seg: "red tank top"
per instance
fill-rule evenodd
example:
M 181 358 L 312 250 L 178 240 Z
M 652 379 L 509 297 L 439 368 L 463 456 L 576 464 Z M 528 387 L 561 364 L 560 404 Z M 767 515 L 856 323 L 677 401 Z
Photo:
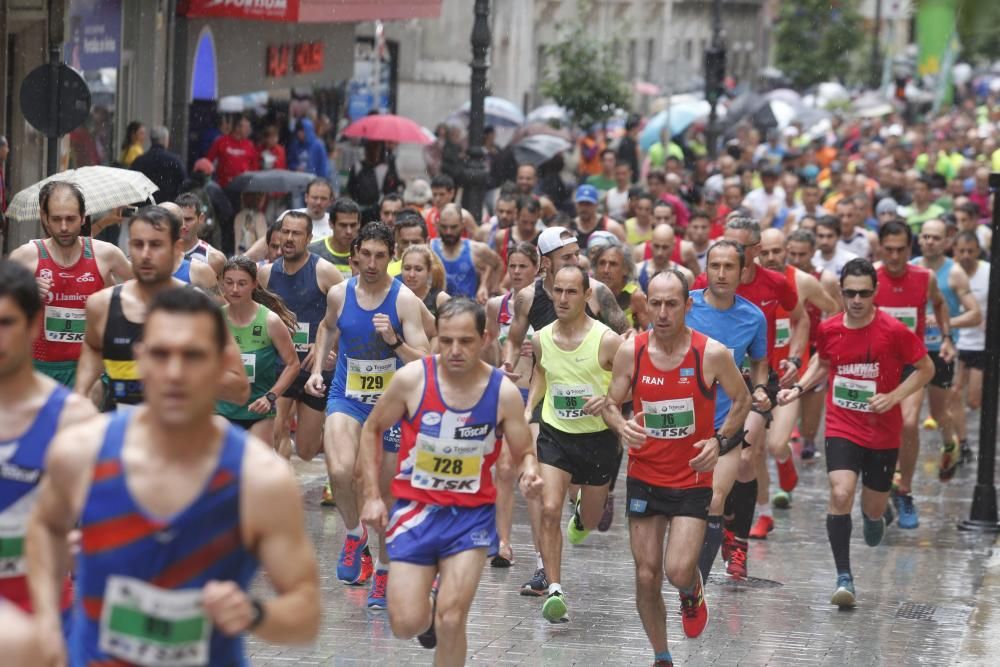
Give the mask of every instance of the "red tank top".
M 875 304 L 883 311 L 901 321 L 911 332 L 915 333 L 920 340 L 924 340 L 924 335 L 928 297 L 928 287 L 931 274 L 929 270 L 919 266 L 907 264 L 905 272 L 900 276 L 891 276 L 883 264 L 877 269 L 878 286 L 875 296 Z
M 769 365 L 777 371 L 781 372 L 780 362 L 786 360 L 789 355 L 789 344 L 791 332 L 790 317 L 790 311 L 778 303 L 775 312 L 775 330 L 774 343 L 769 352 Z M 797 288 L 795 273 L 796 269 L 791 265 L 786 265 L 784 274 L 789 284 Z
M 496 496 L 491 470 L 500 453 L 502 435 L 497 428 L 497 415 L 502 373 L 494 368 L 486 387 L 478 402 L 468 410 L 454 410 L 446 404 L 439 390 L 437 375 L 437 356 L 423 358 L 425 382 L 423 397 L 414 416 L 401 420 L 401 435 L 397 473 L 392 483 L 392 495 L 400 499 L 442 506 L 477 507 L 494 503 Z
M 35 276 L 51 280 L 51 288 L 45 306 L 43 333 L 33 342 L 33 358 L 40 361 L 57 362 L 78 360 L 85 330 L 85 305 L 88 298 L 105 286 L 97 264 L 91 238 L 82 237 L 82 252 L 77 262 L 69 267 L 62 267 L 53 260 L 43 241 L 34 240 L 38 253 L 38 258 Z
M 689 461 L 700 453 L 693 445 L 714 435 L 715 387 L 709 388 L 704 383 L 702 364 L 708 337 L 691 329 L 691 344 L 682 362 L 675 369 L 661 370 L 654 365 L 648 352 L 649 332 L 645 331 L 635 337 L 635 372 L 632 389 L 633 401 L 637 411 L 642 410 L 647 441 L 639 449 L 629 449 L 628 476 L 655 486 L 673 488 L 712 488 L 712 473 L 699 473 L 690 468 Z

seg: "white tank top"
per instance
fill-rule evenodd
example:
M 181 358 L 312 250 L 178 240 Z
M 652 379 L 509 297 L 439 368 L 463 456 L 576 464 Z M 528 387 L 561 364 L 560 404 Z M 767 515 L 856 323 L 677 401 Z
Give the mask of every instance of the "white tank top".
M 985 346 L 985 323 L 987 308 L 988 289 L 990 270 L 990 263 L 979 259 L 978 267 L 974 275 L 969 277 L 970 290 L 977 302 L 984 319 L 978 327 L 965 327 L 958 329 L 957 349 L 968 351 L 983 351 Z
M 628 205 L 628 192 L 627 188 L 624 192 L 619 192 L 615 187 L 606 192 L 606 212 L 608 216 L 619 221 L 623 220 L 627 217 Z

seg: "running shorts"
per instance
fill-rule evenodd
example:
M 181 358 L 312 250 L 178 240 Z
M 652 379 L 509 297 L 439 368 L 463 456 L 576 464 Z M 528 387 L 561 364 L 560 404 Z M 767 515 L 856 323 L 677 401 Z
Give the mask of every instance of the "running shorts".
M 326 412 L 328 416 L 334 413 L 345 414 L 363 426 L 375 406 L 365 404 L 349 399 L 331 397 L 326 404 Z M 398 423 L 383 433 L 382 445 L 385 452 L 395 454 L 399 452 L 401 439 L 400 423 Z
M 626 511 L 628 517 L 643 518 L 658 516 L 672 517 L 683 516 L 706 520 L 713 492 L 711 488 L 702 487 L 679 489 L 651 485 L 631 477 L 627 477 L 627 492 Z
M 934 365 L 935 372 L 929 384 L 938 388 L 947 389 L 952 386 L 954 371 L 954 361 L 946 362 L 940 358 L 940 351 L 929 351 L 928 354 Z
M 489 504 L 473 508 L 435 505 L 405 500 L 397 500 L 392 509 L 386 530 L 386 546 L 391 560 L 425 566 L 432 566 L 453 555 L 465 551 L 486 548 L 488 557 L 497 554 L 498 538 L 496 530 L 495 505 Z
M 891 489 L 899 448 L 887 449 L 873 449 L 865 447 L 844 438 L 832 437 L 826 439 L 826 463 L 828 472 L 839 470 L 850 470 L 861 476 L 863 486 L 877 492 L 887 492 Z
M 249 432 L 254 425 L 260 421 L 270 418 L 270 417 L 265 416 L 260 419 L 250 420 L 252 419 L 234 419 L 226 417 L 228 422 L 244 430 Z
M 317 397 L 305 391 L 305 385 L 311 374 L 309 371 L 302 369 L 288 388 L 283 392 L 282 396 L 302 403 L 311 409 L 322 412 L 326 404 L 326 397 Z M 333 375 L 333 371 L 323 371 L 322 375 L 324 383 L 328 388 L 332 381 Z
M 960 350 L 958 352 L 958 357 L 964 366 L 981 371 L 985 370 L 986 362 L 986 356 L 984 351 Z
M 619 443 L 617 435 L 610 430 L 584 434 L 571 434 L 560 431 L 542 421 L 540 425 L 537 441 L 537 456 L 539 462 L 566 471 L 571 475 L 573 484 L 600 486 L 608 484 L 617 474 L 619 463 Z

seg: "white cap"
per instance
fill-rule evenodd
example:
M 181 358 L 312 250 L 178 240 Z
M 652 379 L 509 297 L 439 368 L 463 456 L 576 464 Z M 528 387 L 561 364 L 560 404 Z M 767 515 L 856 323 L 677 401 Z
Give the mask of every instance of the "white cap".
M 569 244 L 578 242 L 576 235 L 566 228 L 560 226 L 556 226 L 545 229 L 538 238 L 538 248 L 541 255 L 546 255 Z

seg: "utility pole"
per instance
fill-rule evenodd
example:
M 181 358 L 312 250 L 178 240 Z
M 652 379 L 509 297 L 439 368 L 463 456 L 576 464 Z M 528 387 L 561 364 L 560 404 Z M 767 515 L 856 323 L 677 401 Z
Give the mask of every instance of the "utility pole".
M 488 177 L 483 142 L 487 72 L 488 66 L 487 55 L 491 40 L 489 21 L 489 0 L 475 0 L 474 11 L 475 15 L 471 37 L 471 42 L 473 57 L 470 64 L 471 80 L 468 145 L 468 155 L 462 187 L 462 206 L 471 213 L 477 224 L 481 222 L 486 185 Z
M 879 89 L 881 85 L 882 73 L 882 68 L 879 44 L 881 31 L 882 15 L 882 0 L 875 0 L 875 13 L 874 26 L 872 40 L 871 63 L 871 82 L 870 84 L 873 89 Z
M 709 157 L 714 160 L 718 154 L 718 140 L 717 105 L 724 88 L 726 57 L 726 49 L 722 37 L 722 0 L 713 0 L 713 33 L 711 45 L 705 52 L 704 56 L 705 70 L 704 74 L 705 82 L 705 95 L 710 104 L 710 112 L 706 140 Z

